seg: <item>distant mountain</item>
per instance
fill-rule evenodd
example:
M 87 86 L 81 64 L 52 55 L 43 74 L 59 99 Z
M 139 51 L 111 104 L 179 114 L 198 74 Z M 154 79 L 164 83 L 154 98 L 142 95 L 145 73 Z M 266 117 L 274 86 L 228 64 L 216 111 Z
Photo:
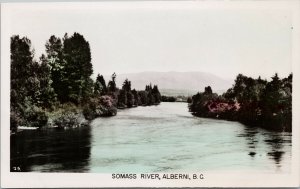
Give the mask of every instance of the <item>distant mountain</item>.
M 143 72 L 139 73 L 117 74 L 116 82 L 118 87 L 121 87 L 123 82 L 127 78 L 132 82 L 132 88 L 139 90 L 144 89 L 146 84 L 152 83 L 152 85 L 157 84 L 162 94 L 169 95 L 173 94 L 180 95 L 190 95 L 195 93 L 198 91 L 204 91 L 204 87 L 208 86 L 208 85 L 212 87 L 213 91 L 219 93 L 225 91 L 232 86 L 234 80 L 228 80 L 209 73 L 201 72 Z M 109 76 L 105 76 L 106 81 L 110 80 Z

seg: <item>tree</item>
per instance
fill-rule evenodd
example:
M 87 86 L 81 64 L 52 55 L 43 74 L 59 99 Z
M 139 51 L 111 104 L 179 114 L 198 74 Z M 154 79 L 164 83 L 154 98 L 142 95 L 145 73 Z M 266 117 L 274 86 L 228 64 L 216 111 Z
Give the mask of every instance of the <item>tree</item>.
M 31 101 L 32 104 L 36 105 L 40 105 L 41 101 L 40 100 L 41 90 L 40 92 L 41 86 L 38 76 L 38 72 L 40 68 L 38 62 L 34 61 L 33 60 L 29 67 L 29 73 L 30 71 L 29 77 L 25 78 L 24 78 L 26 82 L 27 86 L 27 97 L 30 97 Z
M 126 95 L 127 97 L 127 107 L 129 107 L 129 108 L 133 106 L 135 102 L 134 96 L 130 90 L 129 93 L 128 91 Z
M 27 38 L 25 37 L 21 38 L 17 35 L 11 37 L 11 78 L 10 82 L 11 86 L 11 108 L 16 110 L 14 111 L 20 111 L 22 107 L 23 105 L 24 107 L 25 98 L 28 94 L 30 89 L 29 87 L 29 83 L 28 79 L 32 74 L 30 71 L 31 68 L 33 63 L 33 52 L 31 48 L 31 41 Z
M 134 106 L 142 105 L 141 104 L 141 100 L 140 96 L 139 96 L 137 91 L 134 89 L 133 88 L 132 92 L 134 99 Z
M 147 95 L 148 93 L 145 91 L 139 91 L 138 94 L 140 98 L 141 102 L 141 105 L 148 105 L 148 100 L 149 102 Z
M 161 96 L 161 101 L 164 102 L 176 102 L 176 97 L 170 96 Z
M 40 65 L 38 70 L 37 68 L 37 76 L 40 83 L 40 98 L 39 96 L 40 102 L 39 106 L 46 108 L 50 108 L 52 105 L 56 100 L 56 95 L 54 90 L 51 86 L 52 82 L 53 83 L 51 79 L 51 69 L 49 65 L 45 56 L 46 55 L 42 55 L 40 58 Z
M 46 57 L 43 57 L 43 61 L 48 63 L 50 67 L 51 77 L 52 82 L 51 85 L 57 95 L 57 97 L 60 102 L 64 102 L 68 101 L 68 94 L 66 89 L 68 88 L 67 80 L 65 70 L 64 70 L 66 62 L 63 58 L 63 47 L 62 40 L 56 36 L 52 35 L 45 45 L 46 49 Z
M 284 124 L 286 128 L 286 130 L 292 130 L 292 81 L 293 77 L 292 72 L 288 77 L 282 80 L 283 84 L 283 88 L 284 92 L 285 92 L 282 100 L 282 104 L 284 108 L 282 114 L 283 112 L 284 121 L 283 125 Z
M 160 103 L 161 101 L 161 95 L 158 89 L 158 86 L 156 85 L 154 85 L 152 91 L 152 93 L 154 98 L 154 102 L 156 103 Z
M 263 113 L 266 117 L 270 117 L 276 114 L 280 111 L 281 111 L 281 105 L 280 105 L 282 97 L 283 97 L 281 91 L 280 86 L 281 88 L 281 81 L 279 78 L 277 73 L 272 77 L 272 81 L 268 82 L 265 89 L 261 95 L 261 100 L 262 98 L 261 104 Z
M 26 125 L 36 126 L 40 127 L 47 123 L 47 117 L 43 109 L 48 107 L 49 103 L 53 99 L 54 95 L 53 91 L 50 86 L 50 79 L 49 70 L 45 62 L 41 63 L 41 65 L 37 62 L 33 60 L 33 51 L 31 48 L 31 44 L 30 40 L 25 37 L 21 38 L 18 36 L 13 36 L 11 39 L 11 115 L 11 129 L 15 130 L 19 124 Z
M 246 83 L 247 77 L 241 74 L 237 74 L 239 75 L 236 78 L 235 83 L 233 87 L 233 91 L 234 95 L 236 98 L 238 102 L 243 103 L 245 99 L 244 98 L 244 92 L 247 86 L 246 87 Z
M 35 105 L 40 106 L 42 102 L 41 101 L 41 97 L 46 94 L 45 88 L 47 88 L 50 82 L 49 78 L 50 76 L 45 64 L 40 65 L 37 61 L 33 60 L 34 51 L 31 47 L 31 41 L 25 37 L 21 38 L 18 36 L 13 36 L 11 39 L 11 107 L 17 111 L 23 111 L 26 106 Z M 43 86 L 40 85 L 43 84 Z M 51 90 L 51 88 L 48 89 Z
M 190 112 L 195 113 L 201 112 L 203 106 L 202 103 L 203 99 L 202 101 L 203 94 L 199 92 L 191 97 L 193 98 L 192 99 L 190 104 L 189 105 L 189 110 Z
M 120 90 L 120 92 L 118 96 L 118 107 L 126 107 L 127 105 L 127 92 L 124 90 Z
M 122 89 L 126 91 L 127 92 L 131 91 L 131 82 L 127 79 L 126 79 L 123 84 Z
M 93 69 L 91 61 L 91 55 L 89 42 L 85 40 L 85 38 L 80 34 L 75 32 L 70 38 L 66 34 L 63 42 L 63 56 L 65 63 L 65 67 L 63 68 L 65 75 L 65 81 L 68 87 L 66 88 L 67 94 L 68 99 L 67 100 L 78 104 L 82 98 L 86 98 L 90 96 L 90 87 L 91 82 L 90 77 L 93 73 Z
M 108 87 L 107 87 L 109 92 L 115 92 L 117 89 L 115 79 L 116 81 L 116 75 L 114 72 L 111 77 L 112 78 L 108 83 Z
M 99 74 L 98 73 L 95 84 L 94 89 L 95 94 L 98 94 L 102 95 L 106 94 L 107 90 L 106 84 L 103 76 Z
M 207 117 L 210 112 L 209 113 L 209 108 L 208 106 L 212 104 L 214 102 L 219 102 L 222 97 L 220 97 L 215 93 L 213 93 L 211 88 L 212 87 L 208 86 L 204 88 L 204 92 L 198 92 L 197 94 L 193 95 L 191 99 L 188 101 L 190 102 L 188 106 L 189 106 L 189 111 L 193 113 L 198 115 Z
M 153 94 L 150 92 L 148 92 L 147 96 L 148 100 L 148 104 L 146 105 L 151 105 L 155 103 L 155 100 Z
M 146 85 L 145 90 L 146 91 L 152 91 L 152 84 L 151 83 L 148 85 Z
M 210 95 L 211 93 L 212 95 L 212 90 L 210 86 L 206 86 L 208 87 L 205 87 L 204 94 Z

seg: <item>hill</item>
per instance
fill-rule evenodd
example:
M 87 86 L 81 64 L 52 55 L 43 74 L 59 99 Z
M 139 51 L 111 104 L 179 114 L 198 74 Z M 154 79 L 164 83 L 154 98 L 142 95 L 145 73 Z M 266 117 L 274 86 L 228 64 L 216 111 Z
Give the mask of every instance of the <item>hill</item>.
M 232 86 L 233 80 L 224 79 L 215 75 L 209 73 L 203 72 L 141 72 L 139 73 L 117 74 L 117 78 L 116 82 L 118 87 L 121 87 L 124 80 L 127 78 L 131 81 L 132 87 L 138 90 L 141 90 L 145 88 L 145 85 L 150 83 L 157 85 L 161 91 L 162 95 L 189 95 L 193 94 L 198 91 L 203 91 L 205 86 L 211 86 L 214 92 L 221 93 L 225 91 Z M 109 79 L 109 75 L 104 78 L 108 81 Z

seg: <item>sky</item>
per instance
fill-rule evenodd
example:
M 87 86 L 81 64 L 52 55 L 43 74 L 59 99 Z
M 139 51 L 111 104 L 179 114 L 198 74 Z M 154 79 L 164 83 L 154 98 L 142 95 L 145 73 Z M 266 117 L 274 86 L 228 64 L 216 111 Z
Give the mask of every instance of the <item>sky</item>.
M 198 1 L 176 2 L 134 2 L 73 3 L 43 4 L 17 4 L 10 6 L 9 17 L 9 26 L 11 35 L 17 34 L 21 36 L 27 36 L 32 42 L 36 57 L 45 52 L 45 44 L 52 34 L 62 38 L 65 33 L 72 34 L 77 31 L 90 43 L 94 76 L 99 73 L 105 75 L 125 73 L 132 73 L 148 71 L 158 71 L 162 72 L 175 71 L 185 72 L 190 71 L 208 72 L 224 78 L 233 78 L 239 73 L 254 77 L 262 76 L 264 78 L 270 78 L 276 71 L 282 78 L 292 72 L 292 37 L 293 27 L 291 10 L 289 5 L 283 6 L 272 3 L 255 4 L 231 3 L 219 3 L 211 4 Z

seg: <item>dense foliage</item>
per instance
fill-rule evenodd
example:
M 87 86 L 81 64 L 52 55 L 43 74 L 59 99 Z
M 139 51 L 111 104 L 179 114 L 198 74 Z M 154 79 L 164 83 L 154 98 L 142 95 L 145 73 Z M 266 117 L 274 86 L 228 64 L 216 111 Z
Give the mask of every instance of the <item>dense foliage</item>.
M 162 95 L 161 97 L 161 101 L 164 102 L 185 102 L 190 103 L 191 101 L 191 97 L 189 96 L 180 95 L 176 96 L 168 96 Z
M 43 55 L 40 59 L 40 63 L 39 63 L 33 59 L 33 50 L 31 46 L 31 42 L 27 37 L 21 38 L 18 36 L 13 36 L 11 39 L 11 83 L 10 98 L 11 104 L 10 108 L 11 114 L 10 120 L 11 122 L 11 129 L 14 130 L 18 126 L 23 125 L 38 126 L 47 123 L 47 117 L 44 108 L 51 108 L 56 99 L 56 96 L 52 87 L 51 88 L 50 70 L 49 65 L 45 62 L 45 58 Z
M 93 69 L 91 61 L 91 54 L 89 42 L 79 33 L 75 33 L 71 36 L 66 35 L 61 39 L 53 35 L 47 41 L 45 45 L 46 49 L 46 55 L 43 54 L 37 62 L 34 58 L 34 51 L 31 46 L 31 41 L 25 37 L 21 38 L 17 35 L 11 37 L 11 117 L 11 130 L 16 130 L 18 126 L 28 126 L 39 127 L 47 125 L 62 127 L 67 126 L 81 126 L 83 116 L 89 120 L 99 116 L 109 116 L 116 115 L 118 108 L 126 108 L 135 107 L 139 105 L 151 105 L 160 103 L 160 93 L 157 86 L 146 85 L 146 91 L 137 91 L 131 88 L 131 82 L 127 79 L 120 90 L 116 85 L 116 74 L 114 73 L 107 85 L 102 75 L 98 74 L 95 81 L 90 77 L 93 73 Z
M 91 94 L 93 90 L 93 82 L 90 77 L 93 72 L 91 61 L 91 55 L 89 43 L 85 39 L 83 36 L 75 32 L 70 38 L 66 33 L 63 40 L 52 35 L 46 43 L 47 62 L 51 67 L 51 78 L 53 82 L 52 86 L 58 96 L 58 100 L 62 103 L 68 102 L 72 102 L 78 105 L 83 98 L 88 98 Z
M 224 94 L 220 96 L 212 92 L 211 86 L 206 87 L 204 92 L 198 93 L 192 97 L 192 101 L 189 105 L 189 110 L 195 115 L 203 117 L 211 117 L 215 118 L 239 121 L 248 125 L 254 125 L 263 127 L 268 129 L 284 131 L 291 131 L 292 119 L 292 73 L 286 78 L 280 79 L 276 73 L 269 82 L 260 78 L 256 79 L 239 74 L 236 79 L 233 87 L 227 90 Z
M 161 101 L 164 102 L 176 102 L 176 97 L 170 96 L 164 96 L 164 94 L 161 98 Z

